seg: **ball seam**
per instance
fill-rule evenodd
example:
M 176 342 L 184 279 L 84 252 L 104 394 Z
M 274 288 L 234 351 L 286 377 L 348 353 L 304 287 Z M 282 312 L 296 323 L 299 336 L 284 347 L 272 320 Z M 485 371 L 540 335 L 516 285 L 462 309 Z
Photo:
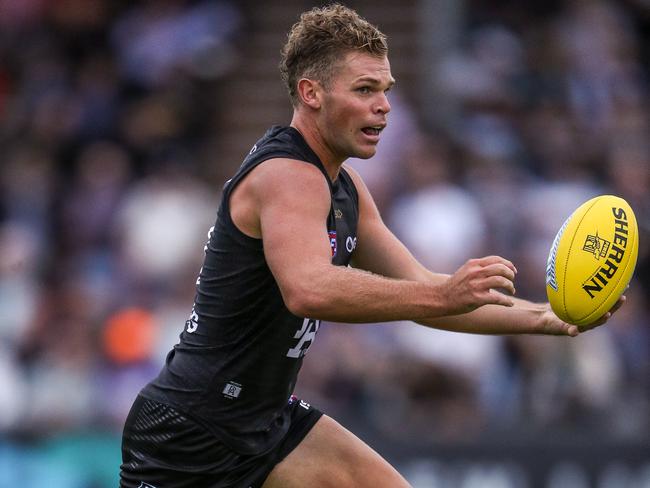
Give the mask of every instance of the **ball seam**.
M 572 252 L 573 244 L 577 234 L 577 229 L 579 229 L 582 222 L 588 213 L 594 205 L 604 197 L 596 197 L 591 205 L 585 209 L 576 227 L 576 232 L 573 232 L 569 245 L 567 254 L 565 259 L 564 268 L 564 272 L 562 278 L 562 306 L 564 310 L 565 316 L 571 321 L 577 321 L 569 313 L 567 309 L 566 302 L 566 284 L 567 270 L 569 258 Z

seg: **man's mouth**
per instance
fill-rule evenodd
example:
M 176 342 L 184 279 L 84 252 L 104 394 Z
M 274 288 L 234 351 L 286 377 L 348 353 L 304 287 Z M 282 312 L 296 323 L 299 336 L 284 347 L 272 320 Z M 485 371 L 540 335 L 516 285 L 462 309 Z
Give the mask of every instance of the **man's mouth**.
M 371 126 L 369 127 L 365 127 L 361 129 L 364 134 L 371 136 L 378 136 L 382 130 L 383 130 L 384 126 Z

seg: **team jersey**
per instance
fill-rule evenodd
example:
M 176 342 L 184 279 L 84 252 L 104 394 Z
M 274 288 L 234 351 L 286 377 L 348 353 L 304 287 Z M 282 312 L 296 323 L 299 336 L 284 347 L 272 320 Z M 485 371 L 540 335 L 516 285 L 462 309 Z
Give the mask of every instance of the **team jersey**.
M 330 239 L 333 265 L 347 266 L 355 249 L 358 217 L 358 195 L 352 179 L 343 167 L 334 183 L 330 180 L 322 163 L 295 128 L 274 126 L 253 147 L 234 176 L 225 185 L 215 224 L 209 233 L 203 265 L 197 281 L 195 302 L 178 344 L 170 351 L 160 375 L 141 391 L 144 397 L 171 405 L 201 423 L 227 445 L 238 452 L 253 454 L 273 448 L 287 432 L 289 420 L 289 399 L 294 389 L 303 358 L 316 336 L 321 321 L 316 318 L 299 317 L 289 311 L 283 301 L 278 285 L 265 260 L 262 241 L 242 233 L 231 220 L 229 198 L 234 188 L 257 165 L 275 158 L 287 158 L 314 165 L 321 170 L 331 190 L 331 209 L 322 230 Z M 285 184 L 291 188 L 292 181 L 288 179 Z

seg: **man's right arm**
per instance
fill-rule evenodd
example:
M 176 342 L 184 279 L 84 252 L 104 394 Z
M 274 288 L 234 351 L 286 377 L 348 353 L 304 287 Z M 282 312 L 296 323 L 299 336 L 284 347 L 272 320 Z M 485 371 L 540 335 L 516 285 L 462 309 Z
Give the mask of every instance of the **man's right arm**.
M 392 279 L 365 271 L 331 264 L 331 250 L 325 223 L 330 210 L 331 200 L 328 186 L 321 172 L 314 166 L 297 161 L 281 159 L 269 164 L 260 164 L 243 182 L 248 188 L 243 192 L 258 219 L 267 262 L 279 286 L 286 305 L 296 315 L 340 322 L 378 322 L 398 320 L 411 320 L 462 313 L 487 303 L 504 303 L 504 295 L 490 292 L 491 288 L 512 286 L 511 280 L 503 276 L 478 269 L 475 275 L 462 277 L 452 284 L 449 280 L 443 284 L 423 281 Z M 482 289 L 474 294 L 468 293 L 465 302 L 459 301 L 455 295 L 470 281 Z

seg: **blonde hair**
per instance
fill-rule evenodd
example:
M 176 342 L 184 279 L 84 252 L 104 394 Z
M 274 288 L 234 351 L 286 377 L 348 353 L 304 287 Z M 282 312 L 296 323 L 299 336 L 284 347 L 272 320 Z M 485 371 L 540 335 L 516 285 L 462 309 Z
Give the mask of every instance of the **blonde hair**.
M 327 89 L 334 73 L 335 66 L 348 52 L 355 51 L 365 52 L 378 57 L 386 56 L 388 51 L 386 36 L 377 28 L 358 15 L 354 10 L 339 4 L 334 4 L 321 8 L 314 8 L 303 13 L 298 22 L 293 25 L 288 35 L 288 39 L 281 52 L 280 71 L 293 106 L 298 106 L 297 85 L 300 78 L 306 77 L 318 80 Z

